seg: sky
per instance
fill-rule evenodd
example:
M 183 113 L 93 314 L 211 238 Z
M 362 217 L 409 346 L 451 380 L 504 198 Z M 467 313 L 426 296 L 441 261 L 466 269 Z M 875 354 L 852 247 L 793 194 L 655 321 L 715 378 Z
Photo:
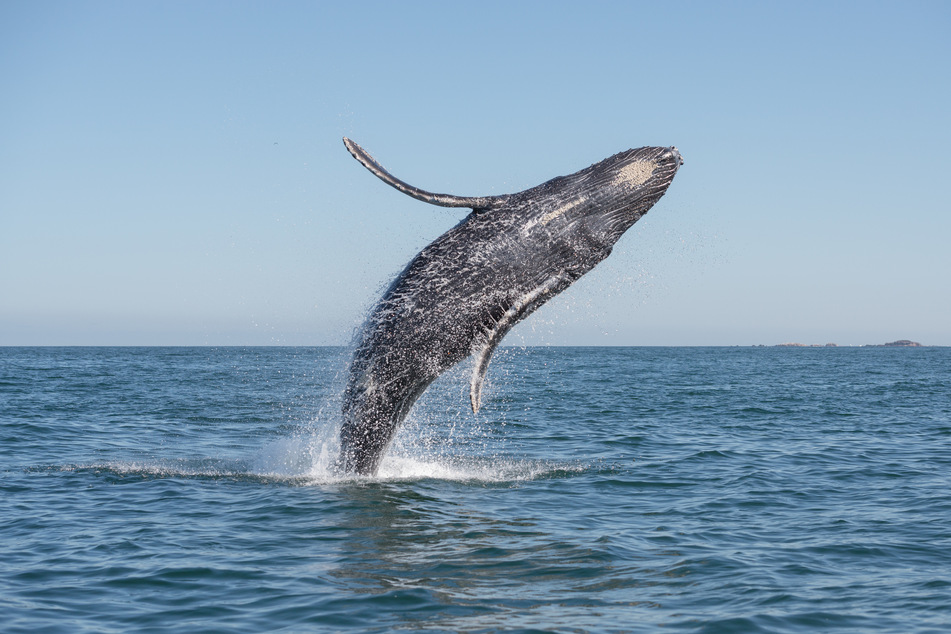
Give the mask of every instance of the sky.
M 396 176 L 426 190 L 471 196 L 518 192 L 632 147 L 676 144 L 686 160 L 665 197 L 621 239 L 610 258 L 511 332 L 506 345 L 749 345 L 791 342 L 855 345 L 910 339 L 932 345 L 951 346 L 951 2 L 243 2 L 6 0 L 0 4 L 0 345 L 346 345 L 384 289 L 418 251 L 463 218 L 467 210 L 437 208 L 403 196 L 372 176 L 345 152 L 344 135 L 360 143 Z

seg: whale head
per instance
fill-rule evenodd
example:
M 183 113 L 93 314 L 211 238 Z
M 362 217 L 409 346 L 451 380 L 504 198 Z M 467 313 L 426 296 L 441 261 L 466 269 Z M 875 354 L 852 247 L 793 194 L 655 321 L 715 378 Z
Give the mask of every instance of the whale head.
M 523 239 L 549 243 L 555 248 L 570 249 L 581 262 L 589 260 L 599 261 L 608 255 L 616 241 L 663 196 L 684 160 L 676 147 L 642 147 L 621 152 L 574 174 L 555 178 L 538 186 L 513 195 L 509 203 Z

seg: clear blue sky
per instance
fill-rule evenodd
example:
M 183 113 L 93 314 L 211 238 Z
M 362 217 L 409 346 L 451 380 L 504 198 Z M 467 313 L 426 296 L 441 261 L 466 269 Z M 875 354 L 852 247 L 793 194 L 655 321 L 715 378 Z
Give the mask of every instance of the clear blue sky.
M 383 288 L 414 254 L 465 214 L 416 202 L 377 181 L 347 154 L 340 140 L 346 134 L 363 145 L 397 176 L 426 189 L 463 195 L 499 194 L 524 189 L 634 146 L 677 145 L 687 160 L 665 198 L 621 240 L 610 259 L 510 334 L 507 344 L 720 345 L 786 342 L 860 344 L 905 338 L 951 346 L 951 3 L 947 2 L 570 2 L 42 2 L 6 0 L 0 11 L 0 344 L 345 344 Z

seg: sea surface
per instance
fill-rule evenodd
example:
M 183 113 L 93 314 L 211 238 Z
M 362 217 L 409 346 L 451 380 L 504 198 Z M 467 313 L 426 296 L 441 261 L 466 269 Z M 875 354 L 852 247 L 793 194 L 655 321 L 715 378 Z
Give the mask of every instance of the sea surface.
M 378 477 L 338 477 L 331 472 L 348 351 L 341 348 L 9 348 L 0 348 L 0 632 L 233 632 L 430 631 L 685 632 L 951 631 L 951 348 L 505 348 L 494 359 L 479 415 L 468 412 L 468 363 L 431 385 L 395 441 Z

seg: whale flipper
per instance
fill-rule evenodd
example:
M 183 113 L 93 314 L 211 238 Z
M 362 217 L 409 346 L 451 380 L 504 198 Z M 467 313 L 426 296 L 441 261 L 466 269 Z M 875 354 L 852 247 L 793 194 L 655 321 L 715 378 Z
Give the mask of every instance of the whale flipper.
M 499 320 L 486 332 L 476 356 L 476 361 L 470 385 L 470 400 L 473 412 L 477 414 L 481 404 L 481 395 L 482 387 L 493 352 L 511 328 L 552 296 L 570 284 L 570 279 L 564 275 L 557 275 L 521 297 L 507 308 Z
M 477 209 L 484 209 L 502 204 L 508 197 L 504 196 L 470 197 L 464 197 L 445 194 L 432 193 L 410 185 L 392 175 L 362 147 L 345 136 L 343 141 L 350 154 L 372 173 L 385 182 L 401 192 L 421 201 L 444 207 L 457 207 Z

